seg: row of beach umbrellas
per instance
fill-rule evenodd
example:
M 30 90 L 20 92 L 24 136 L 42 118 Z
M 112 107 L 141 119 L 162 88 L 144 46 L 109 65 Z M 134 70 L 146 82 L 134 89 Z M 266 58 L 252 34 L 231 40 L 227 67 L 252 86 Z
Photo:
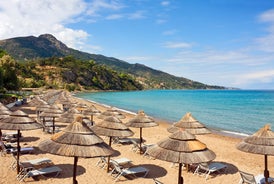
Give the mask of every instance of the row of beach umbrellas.
M 43 141 L 39 145 L 40 149 L 54 154 L 74 157 L 74 165 L 73 184 L 77 184 L 76 176 L 76 172 L 78 157 L 83 157 L 90 158 L 104 156 L 111 156 L 119 154 L 111 148 L 111 141 L 112 137 L 125 137 L 132 136 L 133 132 L 128 127 L 140 128 L 140 148 L 142 143 L 142 128 L 157 126 L 158 124 L 151 118 L 141 111 L 124 125 L 120 120 L 124 116 L 116 109 L 112 109 L 101 114 L 102 121 L 91 128 L 84 123 L 82 117 L 77 117 L 75 121 L 71 122 L 66 128 L 52 136 L 50 140 Z M 178 184 L 184 183 L 181 175 L 181 168 L 182 164 L 189 164 L 213 161 L 216 156 L 213 151 L 209 150 L 205 144 L 196 139 L 195 135 L 211 133 L 208 129 L 191 115 L 191 113 L 186 113 L 179 121 L 174 123 L 168 130 L 171 134 L 166 138 L 158 142 L 156 146 L 152 147 L 148 152 L 149 155 L 155 158 L 175 163 L 179 163 Z M 237 147 L 239 150 L 251 153 L 260 154 L 264 155 L 265 159 L 265 169 L 264 173 L 265 179 L 265 183 L 268 183 L 269 172 L 267 166 L 267 155 L 274 155 L 274 133 L 270 130 L 270 126 L 267 125 L 254 134 L 244 139 Z M 17 130 L 19 136 L 21 130 L 29 130 L 42 128 L 41 125 L 20 110 L 12 112 L 0 103 L 0 129 L 11 130 Z M 17 145 L 18 149 L 17 160 L 17 172 L 19 172 L 20 141 L 18 135 Z M 109 143 L 108 145 L 99 137 L 95 134 L 109 136 Z M 94 108 L 93 110 L 87 110 L 86 114 L 93 116 L 96 113 Z M 86 108 L 82 107 L 75 111 L 75 116 L 80 111 L 84 112 Z M 36 99 L 37 102 L 31 102 L 39 105 L 46 104 Z M 65 103 L 64 96 L 63 99 L 58 101 Z M 41 112 L 42 117 L 47 112 Z

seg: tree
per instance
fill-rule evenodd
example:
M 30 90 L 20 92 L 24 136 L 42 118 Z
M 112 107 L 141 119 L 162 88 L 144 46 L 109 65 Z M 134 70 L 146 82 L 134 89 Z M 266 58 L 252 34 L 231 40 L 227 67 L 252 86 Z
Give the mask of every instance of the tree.
M 3 81 L 3 87 L 7 89 L 8 90 L 18 90 L 20 88 L 19 83 L 19 81 L 16 72 L 16 63 L 14 59 L 8 55 L 4 55 L 4 56 L 0 58 L 0 67 L 2 68 L 3 72 L 2 83 Z

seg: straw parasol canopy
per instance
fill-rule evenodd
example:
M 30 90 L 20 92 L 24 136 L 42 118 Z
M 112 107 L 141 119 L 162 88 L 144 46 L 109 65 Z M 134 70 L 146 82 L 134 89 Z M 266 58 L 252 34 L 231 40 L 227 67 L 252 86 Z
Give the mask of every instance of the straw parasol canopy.
M 6 109 L 4 105 L 3 107 L 5 108 L 1 108 L 3 106 L 0 105 L 0 120 L 5 118 L 10 117 L 8 116 L 12 113 L 11 112 L 7 107 Z M 2 136 L 2 132 L 0 128 L 0 139 Z
M 264 155 L 265 165 L 264 175 L 265 179 L 265 183 L 269 184 L 268 183 L 269 173 L 268 169 L 267 156 L 270 155 L 274 155 L 274 133 L 271 129 L 269 124 L 267 124 L 255 133 L 243 139 L 244 140 L 237 145 L 237 149 L 238 149 L 245 152 L 251 153 Z
M 52 126 L 53 130 L 52 133 L 55 133 L 55 119 L 56 117 L 60 117 L 63 112 L 61 109 L 60 109 L 55 105 L 51 105 L 51 106 L 43 111 L 40 115 L 41 118 L 42 116 L 43 120 L 43 124 L 45 127 L 45 119 L 46 117 L 51 118 L 52 118 Z
M 147 128 L 151 127 L 158 126 L 158 123 L 157 123 L 151 118 L 147 116 L 144 112 L 145 111 L 139 111 L 137 115 L 133 118 L 129 120 L 126 124 L 127 126 L 136 128 L 140 128 L 140 154 L 142 154 L 141 145 L 143 141 L 142 138 L 142 128 Z
M 57 118 L 57 121 L 64 123 L 71 123 L 75 120 L 75 116 L 79 116 L 81 113 L 77 110 L 78 109 L 72 108 L 70 109 L 62 114 L 63 115 L 59 115 L 61 116 Z
M 44 110 L 39 116 L 43 118 L 43 124 L 45 127 L 46 119 L 44 118 L 52 118 L 52 133 L 55 133 L 55 118 L 60 117 L 63 112 L 61 109 L 60 109 L 55 105 L 51 105 L 49 108 L 45 109 Z
M 95 106 L 91 105 L 93 106 L 87 108 L 82 111 L 82 114 L 86 116 L 90 116 L 90 120 L 92 124 L 93 122 L 93 115 L 99 115 L 101 113 L 100 110 L 98 110 Z
M 91 128 L 95 133 L 99 135 L 108 136 L 109 138 L 109 146 L 111 146 L 112 137 L 128 137 L 133 135 L 134 134 L 127 126 L 123 124 L 121 120 L 116 117 L 110 116 L 112 117 L 108 117 L 103 120 L 95 125 Z M 109 163 L 110 157 L 108 157 L 108 162 L 107 173 L 109 170 Z
M 101 113 L 98 117 L 100 119 L 105 119 L 105 118 L 110 116 L 114 116 L 120 119 L 125 119 L 126 117 L 126 116 L 122 114 L 119 110 L 115 108 L 110 108 L 112 109 L 109 109 Z
M 203 134 L 208 134 L 212 132 L 206 128 L 205 125 L 204 125 L 194 118 L 190 112 L 188 112 L 182 117 L 180 121 L 176 122 L 171 126 L 168 129 L 167 127 L 168 132 L 173 133 L 177 131 L 181 128 L 185 129 L 186 130 L 192 134 L 196 135 Z
M 90 158 L 113 155 L 116 152 L 109 146 L 99 137 L 82 121 L 82 117 L 78 116 L 74 122 L 69 125 L 63 130 L 55 134 L 48 140 L 43 141 L 39 144 L 39 148 L 44 151 L 57 155 L 61 155 L 70 157 L 74 157 L 73 180 L 73 184 L 77 184 L 76 175 L 78 157 Z
M 1 120 L 0 121 L 0 129 L 11 130 L 17 130 L 17 169 L 17 173 L 19 173 L 20 146 L 20 141 L 19 137 L 20 133 L 20 130 L 24 131 L 25 130 L 30 130 L 42 128 L 41 124 L 37 123 L 34 119 L 30 118 L 27 114 L 20 110 L 19 110 L 12 112 L 9 116 Z
M 76 109 L 80 111 L 81 112 L 89 107 L 87 105 L 83 103 L 80 103 L 76 105 Z
M 34 99 L 31 100 L 28 104 L 28 106 L 31 106 L 38 107 L 39 105 L 46 104 L 48 103 L 46 102 L 39 97 L 37 96 L 35 96 Z
M 149 155 L 155 158 L 166 161 L 174 163 L 179 163 L 178 184 L 182 184 L 183 183 L 183 179 L 181 175 L 181 172 L 182 164 L 193 164 L 197 163 L 208 162 L 215 159 L 216 155 L 213 151 L 209 150 L 205 144 L 196 139 L 195 135 L 192 134 L 187 131 L 181 129 L 171 135 L 167 138 L 163 140 L 158 142 L 156 146 L 153 147 L 147 151 Z
M 36 110 L 36 114 L 38 119 L 40 120 L 40 114 L 47 109 L 50 108 L 50 105 L 46 102 L 42 100 L 40 101 L 36 104 L 35 103 Z

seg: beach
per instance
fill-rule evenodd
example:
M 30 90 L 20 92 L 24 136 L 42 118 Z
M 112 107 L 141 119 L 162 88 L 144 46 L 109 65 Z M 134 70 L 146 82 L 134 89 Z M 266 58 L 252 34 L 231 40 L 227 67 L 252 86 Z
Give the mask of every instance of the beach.
M 214 134 L 201 135 L 197 135 L 196 138 L 207 145 L 209 149 L 215 152 L 216 156 L 215 162 L 220 162 L 227 165 L 227 169 L 221 173 L 211 174 L 206 181 L 205 177 L 200 175 L 194 175 L 192 171 L 187 172 L 184 168 L 182 174 L 185 184 L 196 183 L 208 183 L 212 184 L 231 183 L 239 183 L 240 177 L 238 170 L 244 171 L 255 175 L 263 174 L 264 168 L 264 156 L 239 151 L 236 146 L 242 139 L 235 137 L 231 137 L 212 133 Z M 116 183 L 132 184 L 135 183 L 150 184 L 154 183 L 152 178 L 156 178 L 160 181 L 166 184 L 176 184 L 178 176 L 178 167 L 169 162 L 148 158 L 132 151 L 132 145 L 113 144 L 112 147 L 122 153 L 118 156 L 112 158 L 119 158 L 126 157 L 132 161 L 132 165 L 143 166 L 149 169 L 149 174 L 144 178 L 139 177 L 137 178 L 129 179 L 122 176 Z M 34 154 L 23 155 L 20 157 L 21 161 L 38 158 L 46 157 L 52 160 L 54 164 L 63 169 L 59 176 L 55 177 L 39 177 L 37 182 L 32 178 L 28 178 L 24 181 L 32 183 L 52 183 L 59 184 L 72 183 L 73 161 L 73 157 L 59 156 L 41 152 L 37 147 L 40 142 L 51 137 L 52 135 L 44 132 L 40 129 L 36 130 L 22 131 L 23 138 L 21 143 L 21 147 L 33 146 L 37 149 Z M 99 184 L 114 183 L 114 178 L 109 175 L 106 170 L 96 166 L 96 164 L 100 158 L 79 158 L 77 172 L 77 180 L 79 184 L 86 184 L 90 183 Z M 171 135 L 165 129 L 171 125 L 161 120 L 159 126 L 148 128 L 143 128 L 143 137 L 145 140 L 145 144 L 153 144 Z M 0 157 L 0 183 L 3 184 L 20 183 L 16 180 L 16 171 L 11 169 L 10 166 L 14 159 L 10 154 Z M 77 98 L 73 98 L 79 102 L 94 106 L 102 112 L 110 107 Z M 270 176 L 274 176 L 274 157 L 268 156 L 268 169 L 270 173 Z M 130 118 L 134 117 L 135 114 L 123 112 L 124 115 L 126 115 L 126 119 L 122 119 L 123 122 L 127 122 Z M 135 138 L 139 138 L 139 129 L 135 128 L 130 128 L 135 134 L 131 137 Z M 95 116 L 94 117 L 95 123 L 102 121 Z M 103 137 L 104 141 L 108 143 L 108 138 Z M 25 111 L 23 105 L 21 110 Z

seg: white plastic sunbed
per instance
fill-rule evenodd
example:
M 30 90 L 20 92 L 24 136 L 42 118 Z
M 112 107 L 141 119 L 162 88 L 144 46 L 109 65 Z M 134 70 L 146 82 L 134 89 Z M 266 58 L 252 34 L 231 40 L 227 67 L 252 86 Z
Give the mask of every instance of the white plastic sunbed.
M 62 169 L 56 166 L 51 166 L 49 167 L 43 168 L 35 170 L 32 170 L 28 171 L 22 178 L 21 177 L 19 181 L 21 182 L 25 180 L 24 179 L 28 177 L 32 177 L 44 175 L 49 174 L 56 173 L 55 177 L 59 175 L 62 170 Z
M 35 165 L 39 165 L 47 163 L 52 163 L 52 161 L 48 158 L 37 158 L 39 159 L 26 160 L 22 161 L 21 160 L 19 164 L 23 165 L 25 164 L 29 164 L 35 166 Z M 14 169 L 16 168 L 17 158 L 14 157 L 15 159 L 13 163 L 11 164 L 11 168 Z
M 147 168 L 139 166 L 136 166 L 128 168 L 124 168 L 121 166 L 116 162 L 112 160 L 112 162 L 111 163 L 114 168 L 111 172 L 110 175 L 114 174 L 112 173 L 117 173 L 117 176 L 115 178 L 115 182 L 121 177 L 119 176 L 123 176 L 132 175 L 136 177 L 138 176 L 136 175 L 141 173 L 143 174 L 142 177 L 146 177 L 146 176 L 149 172 L 149 170 Z
M 196 169 L 194 173 L 195 174 L 203 173 L 201 174 L 205 175 L 205 178 L 207 181 L 209 174 L 216 172 L 219 172 L 219 174 L 221 170 L 225 170 L 227 167 L 228 166 L 224 164 L 219 162 L 212 162 L 208 163 L 200 163 Z M 205 172 L 202 172 L 203 171 Z

